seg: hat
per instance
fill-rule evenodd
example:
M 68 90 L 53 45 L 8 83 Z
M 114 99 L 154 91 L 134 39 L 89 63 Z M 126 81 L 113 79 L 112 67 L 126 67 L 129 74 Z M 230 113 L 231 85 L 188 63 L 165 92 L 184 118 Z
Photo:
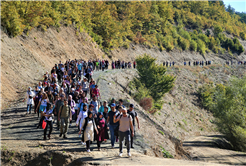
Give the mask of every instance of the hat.
M 114 102 L 113 104 L 112 102 L 111 107 L 115 107 L 116 106 Z
M 122 107 L 122 110 L 128 111 L 127 110 L 125 107 Z
M 132 104 L 130 104 L 130 107 L 134 108 L 134 105 Z

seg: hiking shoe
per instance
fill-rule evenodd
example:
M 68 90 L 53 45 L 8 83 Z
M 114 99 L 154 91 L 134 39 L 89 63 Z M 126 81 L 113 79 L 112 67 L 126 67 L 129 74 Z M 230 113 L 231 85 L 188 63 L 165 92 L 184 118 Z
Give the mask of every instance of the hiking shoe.
M 128 157 L 131 157 L 131 155 L 132 154 L 128 153 Z
M 66 139 L 67 139 L 67 136 L 64 135 L 63 138 Z
M 60 138 L 62 136 L 62 132 L 59 136 Z
M 90 149 L 88 149 L 87 151 L 89 154 L 90 150 Z
M 119 153 L 119 157 L 122 157 L 122 153 Z

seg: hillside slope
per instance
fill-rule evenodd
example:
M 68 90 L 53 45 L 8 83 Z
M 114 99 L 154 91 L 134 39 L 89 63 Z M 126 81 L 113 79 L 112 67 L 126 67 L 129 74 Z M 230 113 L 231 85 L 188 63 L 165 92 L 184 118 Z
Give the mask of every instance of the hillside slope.
M 87 59 L 105 58 L 109 59 L 96 43 L 92 41 L 88 34 L 84 33 L 77 33 L 76 29 L 72 27 L 62 27 L 58 29 L 54 28 L 49 28 L 45 33 L 38 29 L 35 29 L 30 32 L 29 36 L 23 35 L 12 38 L 7 35 L 2 29 L 1 32 L 1 88 L 1 96 L 2 94 L 1 103 L 5 108 L 9 102 L 15 102 L 20 99 L 17 98 L 18 94 L 25 91 L 29 85 L 33 86 L 37 84 L 41 77 L 47 70 L 50 71 L 54 64 L 59 62 L 60 60 L 64 61 L 68 59 L 82 59 L 89 60 Z M 186 51 L 175 49 L 169 52 L 163 51 L 159 51 L 159 49 L 154 47 L 150 49 L 147 46 L 131 44 L 128 49 L 121 47 L 113 50 L 108 53 L 112 58 L 112 60 L 120 59 L 125 61 L 134 60 L 139 55 L 146 53 L 157 58 L 157 62 L 161 63 L 165 61 L 175 61 L 177 65 L 182 65 L 183 61 L 206 60 L 210 60 L 214 63 L 223 64 L 227 59 L 242 60 L 242 61 L 246 60 L 246 55 L 242 53 L 239 57 L 235 54 L 232 58 L 228 53 L 224 54 L 220 54 L 208 53 L 204 56 L 196 52 Z M 244 47 L 246 49 L 246 41 L 240 41 Z

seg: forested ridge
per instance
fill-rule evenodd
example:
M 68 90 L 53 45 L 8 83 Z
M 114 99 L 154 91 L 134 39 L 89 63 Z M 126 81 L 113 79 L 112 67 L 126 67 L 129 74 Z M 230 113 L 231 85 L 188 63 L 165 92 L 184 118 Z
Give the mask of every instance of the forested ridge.
M 156 46 L 161 50 L 170 51 L 175 48 L 200 52 L 202 54 L 211 51 L 216 53 L 228 51 L 230 53 L 244 53 L 244 49 L 237 38 L 246 39 L 246 25 L 242 19 L 238 14 L 227 11 L 222 1 L 189 1 L 185 2 L 177 1 L 170 2 L 164 1 L 137 1 L 131 2 L 97 1 L 86 2 L 56 1 L 15 1 L 1 3 L 2 8 L 1 13 L 1 25 L 9 35 L 14 37 L 23 33 L 28 34 L 31 29 L 37 27 L 44 31 L 51 26 L 58 28 L 62 25 L 74 25 L 78 32 L 86 31 L 92 38 L 105 52 L 118 47 L 123 47 L 128 48 L 130 43 L 143 44 L 150 48 Z M 234 39 L 229 38 L 223 33 L 224 31 L 234 36 Z

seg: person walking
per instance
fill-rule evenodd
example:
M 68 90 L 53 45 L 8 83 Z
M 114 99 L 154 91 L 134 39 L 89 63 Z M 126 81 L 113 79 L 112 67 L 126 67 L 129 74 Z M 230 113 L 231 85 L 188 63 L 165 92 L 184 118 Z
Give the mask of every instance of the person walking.
M 26 99 L 27 103 L 27 110 L 26 114 L 31 114 L 32 105 L 34 104 L 34 100 L 33 99 L 35 96 L 34 92 L 32 92 L 32 88 L 30 87 L 29 86 L 27 93 L 26 91 L 26 95 L 23 101 L 23 103 Z
M 46 93 L 44 93 L 42 97 L 39 101 L 38 105 L 36 109 L 36 112 L 38 112 L 38 116 L 39 118 L 39 113 L 40 113 L 46 109 L 48 102 L 49 102 L 48 97 Z
M 84 91 L 87 97 L 87 94 L 89 90 L 89 83 L 86 81 L 89 80 L 85 77 L 84 76 L 82 83 L 81 82 L 83 93 Z
M 77 127 L 79 123 L 79 131 L 82 130 L 83 130 L 82 125 L 83 121 L 87 116 L 88 112 L 86 103 L 85 105 L 84 103 L 83 108 L 79 113 L 76 123 L 76 125 Z M 83 137 L 82 136 L 81 143 L 83 145 L 85 145 Z
M 93 110 L 92 114 L 93 113 L 94 116 L 95 114 L 95 118 L 97 116 L 100 104 L 97 98 L 97 96 L 94 96 L 92 101 L 89 103 L 92 104 L 94 106 Z
M 107 124 L 105 118 L 104 120 L 103 112 L 99 112 L 97 117 L 98 117 L 96 121 L 97 128 L 98 130 L 97 139 L 97 143 L 98 151 L 102 150 L 101 149 L 101 144 L 105 139 L 106 138 L 105 135 L 105 130 L 107 130 Z
M 43 111 L 43 115 L 45 118 L 46 123 L 47 123 L 45 128 L 44 131 L 44 140 L 48 139 L 46 137 L 48 126 L 50 126 L 49 135 L 48 133 L 48 137 L 50 140 L 50 136 L 51 134 L 53 129 L 53 125 L 52 121 L 54 114 L 53 115 L 53 110 L 54 108 L 52 103 L 49 110 L 45 109 L 45 111 Z
M 104 104 L 100 107 L 98 112 L 104 112 L 104 108 L 107 107 L 108 109 L 107 108 L 108 112 L 112 110 L 109 108 L 111 107 L 107 106 L 107 101 L 106 100 L 102 103 Z
M 140 126 L 138 117 L 137 113 L 134 109 L 134 105 L 132 104 L 130 104 L 129 110 L 127 112 L 131 117 L 132 118 L 132 122 L 134 131 L 133 130 L 135 136 L 135 118 L 136 120 L 138 125 L 138 129 L 140 129 Z M 130 144 L 132 149 L 133 147 L 134 149 L 133 144 L 133 138 L 135 137 L 131 136 L 131 144 Z M 132 134 L 132 129 L 131 132 Z
M 90 111 L 88 111 L 88 117 L 87 117 L 83 120 L 82 127 L 84 132 L 83 133 L 82 137 L 84 137 L 84 141 L 86 142 L 86 148 L 87 152 L 90 152 L 90 145 L 91 143 L 94 139 L 94 131 L 95 129 L 97 134 L 98 134 L 98 130 L 97 130 L 95 122 L 93 117 L 93 113 Z M 80 129 L 79 135 L 81 134 L 81 130 Z
M 119 114 L 119 110 L 118 112 L 115 107 L 116 107 L 115 103 L 111 104 L 111 110 L 108 114 L 107 123 L 109 123 L 109 126 L 111 138 L 111 144 L 112 148 L 114 148 L 115 138 L 114 130 L 116 129 L 119 123 L 118 122 L 114 122 L 113 119 L 114 116 L 118 114 Z
M 57 122 L 57 130 L 60 130 L 60 120 L 58 120 L 58 114 L 60 109 L 64 104 L 64 99 L 65 99 L 64 95 L 61 95 L 59 100 L 56 102 L 54 110 L 54 114 L 56 118 Z
M 119 120 L 119 156 L 122 157 L 123 150 L 122 152 L 123 147 L 122 146 L 124 138 L 125 138 L 127 147 L 127 153 L 129 157 L 131 156 L 130 151 L 130 139 L 131 135 L 133 138 L 134 134 L 134 131 L 132 121 L 132 119 L 130 115 L 127 115 L 127 111 L 126 108 L 122 108 L 122 115 L 118 116 L 118 117 L 116 120 L 116 115 L 114 115 L 114 120 L 113 118 L 114 123 L 117 123 Z M 130 128 L 132 132 L 130 134 Z
M 76 104 L 74 100 L 72 99 L 72 95 L 69 95 L 68 98 L 68 104 L 71 108 L 72 116 L 72 120 L 70 120 L 70 127 L 72 125 L 72 121 L 75 120 L 76 120 L 77 116 L 75 113 L 75 108 Z
M 58 120 L 61 120 L 61 125 L 59 138 L 60 137 L 63 135 L 63 138 L 66 139 L 67 139 L 67 135 L 69 124 L 69 119 L 71 122 L 72 118 L 72 115 L 71 108 L 72 107 L 68 106 L 68 102 L 65 98 L 64 103 L 64 105 L 60 107 L 60 109 L 58 115 Z M 65 128 L 65 132 L 63 128 L 65 127 Z M 65 123 L 65 126 L 64 125 Z

